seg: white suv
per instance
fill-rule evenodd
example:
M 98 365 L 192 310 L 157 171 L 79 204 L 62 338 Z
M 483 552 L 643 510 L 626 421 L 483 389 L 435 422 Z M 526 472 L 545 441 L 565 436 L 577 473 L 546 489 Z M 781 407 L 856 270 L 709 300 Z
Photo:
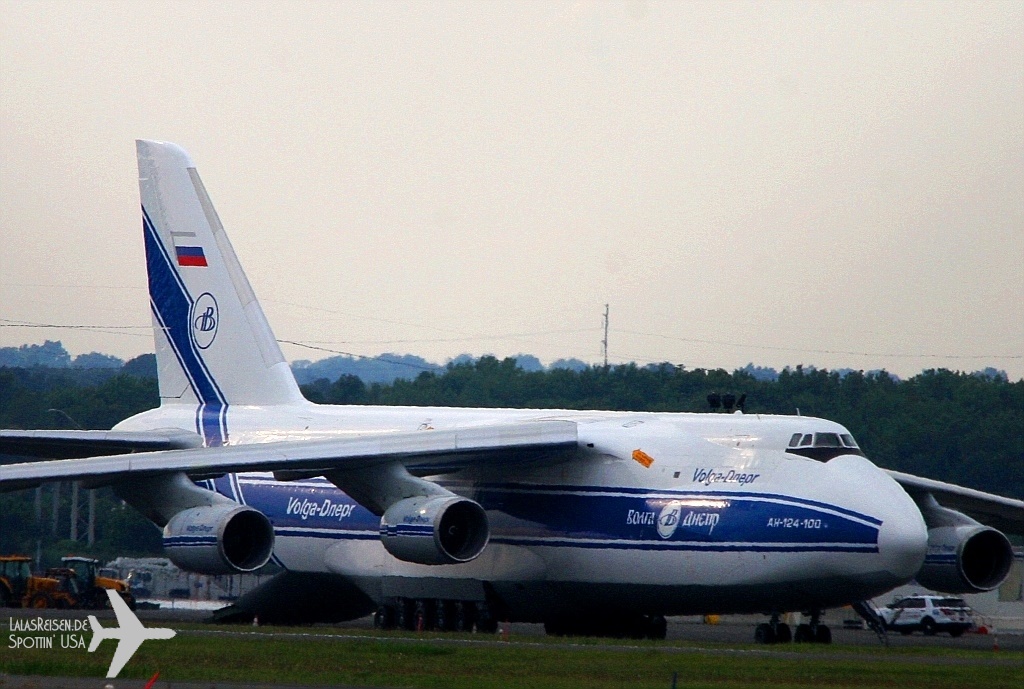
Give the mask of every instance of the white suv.
M 897 601 L 877 611 L 888 629 L 896 630 L 905 635 L 920 630 L 926 635 L 933 635 L 940 631 L 948 632 L 952 637 L 959 637 L 974 624 L 971 610 L 962 598 L 935 596 L 911 596 Z

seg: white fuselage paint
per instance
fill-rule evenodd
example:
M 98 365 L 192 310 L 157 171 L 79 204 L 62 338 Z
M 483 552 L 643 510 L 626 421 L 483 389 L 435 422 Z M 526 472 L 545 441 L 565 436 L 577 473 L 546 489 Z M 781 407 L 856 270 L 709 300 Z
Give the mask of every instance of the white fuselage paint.
M 875 596 L 911 579 L 925 559 L 926 529 L 917 507 L 899 485 L 864 457 L 845 453 L 823 463 L 784 452 L 793 433 L 848 432 L 840 425 L 816 418 L 757 415 L 302 405 L 264 407 L 231 406 L 226 416 L 229 445 L 461 427 L 534 420 L 571 420 L 579 426 L 576 456 L 514 467 L 489 466 L 434 478 L 451 490 L 477 500 L 488 510 L 492 539 L 478 559 L 460 565 L 426 566 L 399 561 L 385 551 L 376 533 L 374 517 L 323 478 L 281 484 L 268 474 L 239 474 L 217 483 L 217 489 L 266 513 L 276 528 L 275 560 L 292 571 L 332 573 L 350 578 L 377 600 L 410 579 L 436 582 L 439 598 L 450 580 L 485 582 L 521 609 L 521 619 L 539 618 L 541 608 L 574 599 L 625 605 L 657 613 L 764 611 L 834 605 Z M 166 405 L 119 423 L 117 431 L 175 427 L 195 431 L 195 407 Z M 633 459 L 635 449 L 654 460 L 649 467 Z

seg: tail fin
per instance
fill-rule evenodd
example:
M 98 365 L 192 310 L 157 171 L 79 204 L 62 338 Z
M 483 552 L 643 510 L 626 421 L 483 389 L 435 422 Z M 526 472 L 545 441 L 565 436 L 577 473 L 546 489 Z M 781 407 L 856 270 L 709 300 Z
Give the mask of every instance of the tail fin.
M 210 446 L 227 441 L 226 412 L 228 405 L 267 405 L 303 402 L 302 396 L 191 159 L 183 149 L 171 143 L 140 140 L 136 143 L 151 306 L 154 322 L 161 402 L 197 405 L 197 424 Z
M 107 638 L 105 629 L 100 625 L 96 617 L 92 615 L 88 616 L 88 617 L 93 633 L 88 652 L 93 652 L 104 638 Z

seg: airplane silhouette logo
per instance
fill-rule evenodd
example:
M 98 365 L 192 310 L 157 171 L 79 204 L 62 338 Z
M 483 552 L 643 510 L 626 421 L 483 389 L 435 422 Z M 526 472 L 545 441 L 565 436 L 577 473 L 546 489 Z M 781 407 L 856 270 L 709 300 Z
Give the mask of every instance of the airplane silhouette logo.
M 96 617 L 91 614 L 88 618 L 93 631 L 93 635 L 88 651 L 93 653 L 103 639 L 117 639 L 118 643 L 106 677 L 115 679 L 123 667 L 132 657 L 143 641 L 151 639 L 169 639 L 177 635 L 174 630 L 167 628 L 146 628 L 129 608 L 119 594 L 112 589 L 106 591 L 117 619 L 118 626 L 106 628 L 100 625 Z

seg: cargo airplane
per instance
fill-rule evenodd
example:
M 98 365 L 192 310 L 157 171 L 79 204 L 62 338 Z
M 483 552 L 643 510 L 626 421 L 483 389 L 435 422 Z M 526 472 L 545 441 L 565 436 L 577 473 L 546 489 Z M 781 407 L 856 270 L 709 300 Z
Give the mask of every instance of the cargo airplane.
M 173 143 L 137 141 L 143 228 L 161 404 L 106 431 L 0 431 L 0 451 L 29 459 L 0 467 L 0 489 L 15 490 L 50 481 L 78 480 L 87 487 L 111 486 L 118 496 L 162 528 L 166 555 L 185 570 L 210 574 L 252 572 L 269 562 L 324 586 L 313 607 L 341 606 L 340 618 L 373 613 L 382 627 L 489 630 L 500 620 L 543 622 L 550 633 L 664 637 L 668 615 L 712 613 L 762 613 L 772 616 L 754 632 L 758 641 L 830 641 L 823 610 L 867 600 L 915 579 L 924 587 L 957 593 L 991 590 L 1006 578 L 1014 556 L 1004 532 L 1024 532 L 1024 502 L 879 468 L 868 459 L 846 428 L 828 420 L 796 415 L 316 405 L 303 398 L 189 155 Z M 789 610 L 809 615 L 794 631 L 778 618 Z M 278 586 L 277 593 L 290 596 L 297 587 Z

